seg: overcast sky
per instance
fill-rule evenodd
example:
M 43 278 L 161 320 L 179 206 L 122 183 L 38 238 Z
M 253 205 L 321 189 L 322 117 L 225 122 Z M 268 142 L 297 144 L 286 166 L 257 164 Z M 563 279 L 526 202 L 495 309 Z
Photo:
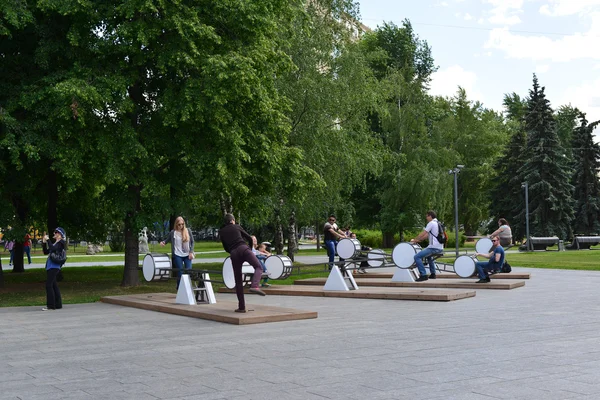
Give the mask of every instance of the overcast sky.
M 532 86 L 533 73 L 537 74 L 540 84 L 546 87 L 546 95 L 554 109 L 567 104 L 577 107 L 587 114 L 588 121 L 600 120 L 600 0 L 360 0 L 361 21 L 372 29 L 386 21 L 400 25 L 405 18 L 410 20 L 417 35 L 431 46 L 434 60 L 439 69 L 433 76 L 431 94 L 453 96 L 459 85 L 465 88 L 470 99 L 481 101 L 485 107 L 501 111 L 504 94 L 514 92 L 525 97 Z M 600 140 L 600 132 L 596 129 L 596 138 Z

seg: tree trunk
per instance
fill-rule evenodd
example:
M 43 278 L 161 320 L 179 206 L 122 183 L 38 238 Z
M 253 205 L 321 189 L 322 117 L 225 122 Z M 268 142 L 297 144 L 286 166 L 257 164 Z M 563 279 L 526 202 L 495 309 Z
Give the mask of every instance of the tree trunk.
M 316 249 L 317 251 L 321 249 L 320 242 L 320 232 L 318 228 L 319 226 L 319 222 L 317 218 L 315 225 L 316 246 Z
M 59 226 L 58 222 L 57 211 L 58 193 L 57 180 L 57 176 L 55 171 L 49 168 L 47 178 L 47 231 L 46 231 L 49 236 L 52 237 L 51 233 Z
M 279 214 L 278 212 L 276 216 L 275 227 L 275 244 L 274 242 L 275 248 L 275 252 L 280 255 L 283 254 L 284 243 L 283 242 L 284 237 L 283 233 L 283 229 L 281 223 L 281 219 Z
M 289 220 L 288 231 L 288 245 L 287 256 L 294 262 L 294 255 L 297 251 L 297 244 L 296 223 L 295 214 L 296 213 L 292 212 Z
M 125 222 L 124 234 L 125 238 L 125 263 L 122 283 L 121 286 L 135 286 L 139 285 L 139 274 L 138 270 L 139 264 L 139 249 L 137 233 L 137 227 L 135 223 L 137 213 L 140 209 L 140 196 L 141 188 L 138 186 L 130 186 L 129 191 L 132 195 L 135 201 L 134 211 L 130 211 L 127 215 L 124 222 Z
M 394 233 L 387 232 L 383 232 L 383 247 L 386 248 L 390 248 L 394 247 Z
M 24 262 L 23 258 L 24 254 L 23 244 L 24 243 L 15 241 L 13 248 L 13 268 L 12 272 L 15 273 L 23 273 L 24 271 Z
M 29 213 L 29 208 L 25 200 L 20 196 L 14 196 L 13 199 L 13 203 L 15 207 L 16 216 L 18 220 L 18 227 L 15 232 L 23 234 L 23 236 L 14 241 L 13 252 L 13 273 L 24 273 L 24 264 L 23 259 L 24 251 L 23 246 L 24 232 L 22 228 L 25 224 L 25 222 Z
M 230 197 L 227 197 L 227 198 L 222 195 L 221 194 L 220 205 L 220 206 L 223 218 L 226 214 L 233 214 L 233 209 L 232 202 Z

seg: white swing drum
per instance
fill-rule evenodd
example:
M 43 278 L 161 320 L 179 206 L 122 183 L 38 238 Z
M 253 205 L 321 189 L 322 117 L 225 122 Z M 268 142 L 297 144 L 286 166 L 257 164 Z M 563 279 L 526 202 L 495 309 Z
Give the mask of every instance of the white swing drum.
M 282 255 L 270 255 L 264 262 L 270 279 L 285 279 L 291 275 L 293 268 L 293 264 L 290 258 L 286 256 Z
M 172 269 L 171 265 L 171 261 L 168 254 L 158 253 L 151 253 L 145 255 L 142 265 L 142 269 L 143 275 L 145 280 L 149 282 L 154 281 L 166 280 L 170 278 Z
M 370 267 L 380 267 L 384 265 L 386 257 L 386 253 L 383 250 L 379 249 L 372 249 L 367 255 L 367 262 Z
M 415 263 L 414 258 L 415 255 L 422 250 L 421 246 L 416 243 L 405 242 L 401 242 L 394 247 L 392 254 L 392 259 L 396 266 L 404 269 L 409 268 Z
M 361 249 L 361 245 L 359 240 L 355 239 L 347 238 L 343 238 L 338 242 L 337 247 L 337 252 L 339 256 L 344 259 L 351 259 L 356 257 L 360 255 Z
M 476 243 L 476 244 L 475 248 L 477 253 L 487 254 L 490 253 L 493 246 L 493 243 L 491 239 L 487 238 L 480 238 Z
M 235 278 L 233 272 L 233 268 L 232 264 L 231 257 L 227 257 L 223 263 L 222 275 L 225 286 L 229 289 L 235 289 Z M 252 276 L 256 270 L 249 263 L 245 262 L 242 265 L 242 282 L 244 282 L 244 285 L 247 284 L 247 280 L 246 276 L 248 275 Z
M 477 259 L 475 255 L 460 255 L 454 262 L 454 270 L 457 275 L 462 278 L 467 278 L 471 277 L 475 274 L 476 268 L 476 263 Z

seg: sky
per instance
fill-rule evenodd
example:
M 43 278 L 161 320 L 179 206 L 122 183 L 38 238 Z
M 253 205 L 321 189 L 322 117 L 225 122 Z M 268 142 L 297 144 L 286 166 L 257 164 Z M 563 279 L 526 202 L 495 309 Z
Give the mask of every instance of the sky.
M 464 87 L 470 100 L 479 100 L 484 107 L 502 111 L 504 94 L 515 92 L 521 96 L 527 96 L 535 73 L 553 109 L 569 104 L 586 113 L 589 121 L 600 120 L 600 0 L 359 0 L 362 23 L 374 29 L 386 22 L 392 22 L 400 26 L 404 19 L 409 19 L 416 34 L 430 45 L 435 63 L 439 69 L 433 74 L 429 92 L 434 95 L 451 96 L 456 94 L 458 86 Z M 600 140 L 600 127 L 595 132 L 596 142 Z

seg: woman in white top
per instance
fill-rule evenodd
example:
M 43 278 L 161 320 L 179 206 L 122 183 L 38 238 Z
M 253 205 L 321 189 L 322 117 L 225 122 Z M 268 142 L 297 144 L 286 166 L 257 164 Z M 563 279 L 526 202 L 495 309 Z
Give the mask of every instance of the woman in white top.
M 177 269 L 177 287 L 178 289 L 182 273 L 182 269 L 192 269 L 192 261 L 195 257 L 194 248 L 194 241 L 192 233 L 190 229 L 186 227 L 184 219 L 180 216 L 175 219 L 174 229 L 170 231 L 166 239 L 160 242 L 161 246 L 163 246 L 167 243 L 172 243 L 172 266 Z
M 510 227 L 506 219 L 500 218 L 498 222 L 499 228 L 488 236 L 490 237 L 497 236 L 499 237 L 501 246 L 506 247 L 512 245 L 512 232 Z

